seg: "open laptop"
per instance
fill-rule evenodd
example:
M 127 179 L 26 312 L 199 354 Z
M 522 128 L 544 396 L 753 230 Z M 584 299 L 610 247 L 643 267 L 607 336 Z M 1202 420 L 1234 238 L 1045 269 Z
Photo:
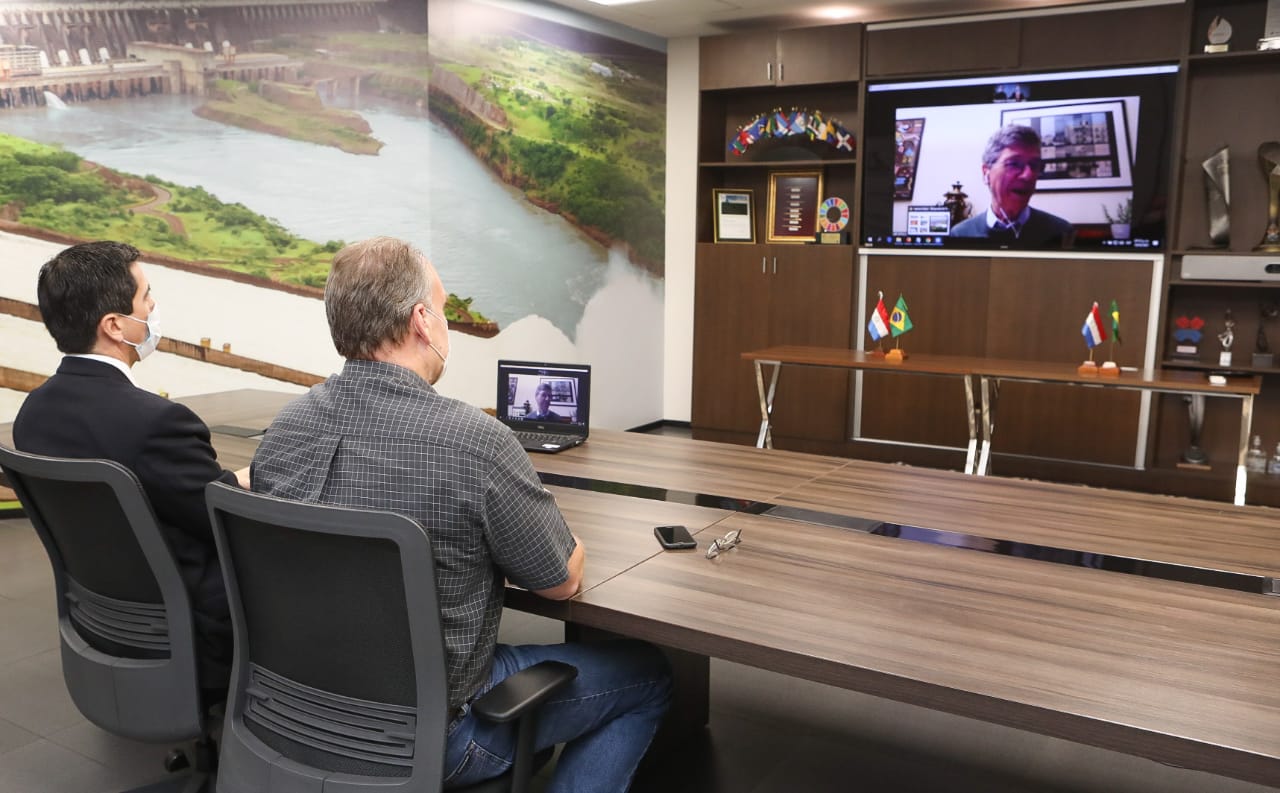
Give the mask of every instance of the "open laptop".
M 497 418 L 511 428 L 524 448 L 532 452 L 554 453 L 579 445 L 587 439 L 589 427 L 590 385 L 591 366 L 583 364 L 560 364 L 499 360 L 498 365 L 497 388 Z

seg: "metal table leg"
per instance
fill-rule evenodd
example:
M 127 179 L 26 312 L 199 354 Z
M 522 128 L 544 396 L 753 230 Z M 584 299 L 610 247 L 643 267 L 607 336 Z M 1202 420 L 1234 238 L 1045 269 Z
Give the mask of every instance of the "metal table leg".
M 968 422 L 969 440 L 967 447 L 964 474 L 975 474 L 974 468 L 977 444 L 977 431 L 973 388 L 971 376 L 967 374 L 962 376 L 964 384 Z
M 1242 397 L 1241 412 L 1241 423 L 1233 504 L 1238 505 L 1245 505 L 1247 482 L 1246 455 L 1250 440 L 1253 403 L 1253 395 L 1247 394 Z
M 781 361 L 766 361 L 756 360 L 754 363 L 759 401 L 762 418 L 757 439 L 757 448 L 773 448 L 771 433 L 770 417 L 777 384 L 781 368 Z M 770 382 L 766 392 L 762 368 L 762 364 L 767 363 L 773 366 Z
M 980 457 L 976 474 L 983 477 L 989 473 L 991 444 L 994 428 L 995 403 L 998 399 L 998 382 L 986 376 L 981 376 L 981 400 L 983 431 L 983 437 Z

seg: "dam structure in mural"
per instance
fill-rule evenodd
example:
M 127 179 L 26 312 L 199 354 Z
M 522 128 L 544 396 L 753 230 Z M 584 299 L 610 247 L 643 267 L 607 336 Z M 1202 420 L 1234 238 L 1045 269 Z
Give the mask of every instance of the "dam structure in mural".
M 259 0 L 253 3 L 210 0 L 197 4 L 160 0 L 110 0 L 90 2 L 19 2 L 0 6 L 0 109 L 47 104 L 52 96 L 65 103 L 169 93 L 205 94 L 216 79 L 296 81 L 302 64 L 284 55 L 258 51 L 255 45 L 279 34 L 320 34 L 338 31 L 379 31 L 395 24 L 384 15 L 390 0 L 364 0 L 338 3 L 315 0 Z M 358 90 L 358 78 L 346 90 Z

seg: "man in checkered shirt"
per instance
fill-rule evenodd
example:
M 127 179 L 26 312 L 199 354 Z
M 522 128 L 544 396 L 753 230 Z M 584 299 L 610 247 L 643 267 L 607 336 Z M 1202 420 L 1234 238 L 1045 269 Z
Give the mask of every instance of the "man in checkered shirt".
M 432 386 L 445 371 L 450 348 L 444 309 L 446 293 L 434 269 L 420 251 L 397 239 L 376 238 L 348 246 L 335 256 L 325 291 L 326 311 L 335 347 L 347 360 L 342 371 L 286 407 L 269 428 L 252 464 L 252 489 L 285 498 L 348 507 L 388 510 L 410 516 L 422 523 L 432 542 L 447 655 L 449 702 L 454 712 L 446 749 L 446 788 L 467 785 L 501 774 L 511 765 L 516 741 L 512 725 L 491 725 L 471 715 L 468 703 L 505 678 L 543 660 L 558 660 L 578 667 L 579 676 L 541 707 L 535 744 L 538 749 L 565 743 L 548 792 L 624 792 L 671 699 L 667 662 L 656 648 L 639 641 L 520 646 L 496 644 L 506 580 L 552 600 L 570 599 L 580 589 L 585 549 L 568 529 L 552 495 L 542 487 L 527 456 L 506 427 L 472 406 L 439 395 Z

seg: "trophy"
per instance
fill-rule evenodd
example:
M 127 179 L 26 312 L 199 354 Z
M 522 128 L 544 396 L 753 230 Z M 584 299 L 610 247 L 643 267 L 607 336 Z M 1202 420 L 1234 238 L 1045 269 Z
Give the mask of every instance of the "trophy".
M 1257 41 L 1257 50 L 1267 50 L 1280 49 L 1280 0 L 1268 0 L 1264 26 L 1264 36 Z
M 1189 360 L 1199 359 L 1199 350 L 1198 346 L 1203 336 L 1204 320 L 1198 316 L 1189 317 L 1184 315 L 1176 318 L 1174 334 L 1175 344 L 1174 357 Z
M 1214 246 L 1223 247 L 1229 246 L 1230 228 L 1229 208 L 1230 203 L 1229 158 L 1228 147 L 1224 145 L 1202 162 L 1202 168 L 1205 174 L 1205 181 L 1210 241 Z
M 1200 446 L 1200 437 L 1203 426 L 1205 397 L 1201 394 L 1183 396 L 1188 405 L 1188 412 L 1190 435 L 1189 445 L 1182 455 L 1182 462 L 1178 463 L 1178 467 L 1200 469 L 1209 469 L 1208 456 Z
M 1218 365 L 1222 367 L 1230 367 L 1232 364 L 1232 354 L 1231 350 L 1234 342 L 1234 328 L 1236 323 L 1231 309 L 1227 308 L 1225 312 L 1224 321 L 1224 331 L 1218 334 L 1218 338 L 1222 348 L 1220 352 Z
M 1258 149 L 1259 164 L 1267 178 L 1268 186 L 1268 218 L 1266 230 L 1262 240 L 1253 250 L 1264 252 L 1280 252 L 1280 141 L 1269 141 L 1261 144 Z M 1268 10 L 1270 23 L 1270 15 L 1273 6 L 1280 6 L 1280 0 L 1271 0 Z M 1276 14 L 1280 17 L 1280 10 Z M 1280 26 L 1280 19 L 1276 22 Z
M 1227 52 L 1229 48 L 1229 41 L 1232 34 L 1232 27 L 1228 21 L 1220 16 L 1215 16 L 1208 27 L 1207 38 L 1209 43 L 1204 46 L 1204 53 L 1214 53 Z
M 1274 364 L 1274 355 L 1270 352 L 1266 331 L 1268 321 L 1280 316 L 1280 303 L 1273 300 L 1263 300 L 1259 306 L 1259 322 L 1255 345 L 1256 349 L 1252 356 L 1252 366 L 1256 368 L 1271 368 Z

